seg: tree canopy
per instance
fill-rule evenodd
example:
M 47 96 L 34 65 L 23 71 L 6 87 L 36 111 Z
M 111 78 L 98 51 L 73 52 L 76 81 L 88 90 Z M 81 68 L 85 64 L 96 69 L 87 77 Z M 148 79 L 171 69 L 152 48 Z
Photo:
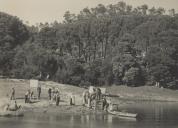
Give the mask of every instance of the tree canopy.
M 78 14 L 74 14 L 67 10 L 65 14 L 63 23 L 55 22 L 51 24 L 47 23 L 36 26 L 29 26 L 25 25 L 16 17 L 4 13 L 0 13 L 0 71 L 1 75 L 10 74 L 18 78 L 36 78 L 41 72 L 42 76 L 42 79 L 49 79 L 64 83 L 80 86 L 98 85 L 98 86 L 115 84 L 120 85 L 124 84 L 128 86 L 141 86 L 146 84 L 153 85 L 158 81 L 162 87 L 177 87 L 178 75 L 178 15 L 174 9 L 169 10 L 167 14 L 165 9 L 161 7 L 157 8 L 144 5 L 135 8 L 123 2 L 119 2 L 116 4 L 112 4 L 107 6 L 100 4 L 94 8 L 85 8 Z

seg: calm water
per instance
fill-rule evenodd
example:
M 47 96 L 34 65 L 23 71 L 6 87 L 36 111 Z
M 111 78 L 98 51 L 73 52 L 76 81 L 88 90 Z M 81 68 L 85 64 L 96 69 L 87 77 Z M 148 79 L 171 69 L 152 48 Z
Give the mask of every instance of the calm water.
M 142 102 L 138 102 L 134 104 L 130 104 L 129 107 L 124 107 L 123 109 L 128 111 L 131 112 L 137 112 L 139 115 L 139 119 L 136 120 L 127 118 L 119 118 L 115 116 L 109 115 L 81 115 L 83 116 L 75 115 L 67 115 L 49 116 L 42 113 L 40 114 L 34 114 L 30 113 L 25 115 L 24 117 L 16 118 L 6 118 L 0 117 L 0 128 L 178 128 L 178 103 L 158 103 Z

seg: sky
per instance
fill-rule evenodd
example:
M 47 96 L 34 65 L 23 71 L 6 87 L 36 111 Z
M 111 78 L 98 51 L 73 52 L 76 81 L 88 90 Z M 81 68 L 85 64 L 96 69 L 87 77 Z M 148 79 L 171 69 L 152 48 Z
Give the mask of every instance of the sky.
M 68 10 L 73 13 L 79 13 L 83 8 L 87 7 L 91 8 L 96 6 L 101 3 L 102 4 L 106 5 L 111 4 L 115 4 L 121 0 L 0 0 L 0 10 L 1 12 L 5 12 L 7 13 L 18 17 L 25 22 L 27 21 L 31 24 L 35 24 L 41 22 L 45 23 L 46 22 L 52 22 L 56 20 L 57 21 L 62 22 L 64 13 Z M 122 0 L 123 1 L 135 7 L 141 5 L 146 4 L 150 6 L 151 8 L 152 6 L 159 7 L 163 7 L 167 9 L 171 9 L 174 8 L 178 13 L 178 0 Z

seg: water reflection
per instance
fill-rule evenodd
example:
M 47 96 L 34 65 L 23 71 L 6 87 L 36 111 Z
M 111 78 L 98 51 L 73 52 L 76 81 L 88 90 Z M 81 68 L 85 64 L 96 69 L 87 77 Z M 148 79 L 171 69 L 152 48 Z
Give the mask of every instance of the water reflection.
M 101 122 L 108 123 L 112 123 L 113 117 L 112 115 L 100 114 L 102 115 L 81 115 L 81 120 L 80 120 L 82 124 L 86 124 L 92 121 Z M 72 117 L 74 117 L 73 115 Z
M 137 102 L 137 103 L 129 105 L 130 106 L 120 107 L 120 109 L 129 111 L 130 112 L 139 113 L 139 118 L 140 119 L 136 120 L 132 118 L 122 118 L 115 116 L 107 114 L 95 115 L 56 115 L 56 116 L 43 113 L 30 113 L 26 115 L 22 118 L 0 118 L 0 128 L 53 128 L 96 128 L 100 127 L 105 128 L 154 128 L 177 128 L 178 124 L 178 104 L 176 103 L 159 103 L 141 102 Z

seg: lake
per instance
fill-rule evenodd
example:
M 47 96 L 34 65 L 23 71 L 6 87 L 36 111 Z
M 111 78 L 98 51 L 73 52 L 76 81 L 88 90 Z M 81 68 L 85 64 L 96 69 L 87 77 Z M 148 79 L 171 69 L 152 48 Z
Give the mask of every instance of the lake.
M 44 113 L 27 113 L 24 117 L 8 118 L 0 117 L 0 128 L 101 128 L 154 128 L 178 128 L 178 103 L 170 102 L 136 102 L 136 103 L 128 105 L 127 107 L 119 107 L 123 110 L 125 110 L 131 112 L 135 112 L 139 114 L 139 117 L 136 121 L 136 119 L 126 118 L 121 118 L 111 115 L 60 115 L 56 116 L 52 115 L 48 115 Z

